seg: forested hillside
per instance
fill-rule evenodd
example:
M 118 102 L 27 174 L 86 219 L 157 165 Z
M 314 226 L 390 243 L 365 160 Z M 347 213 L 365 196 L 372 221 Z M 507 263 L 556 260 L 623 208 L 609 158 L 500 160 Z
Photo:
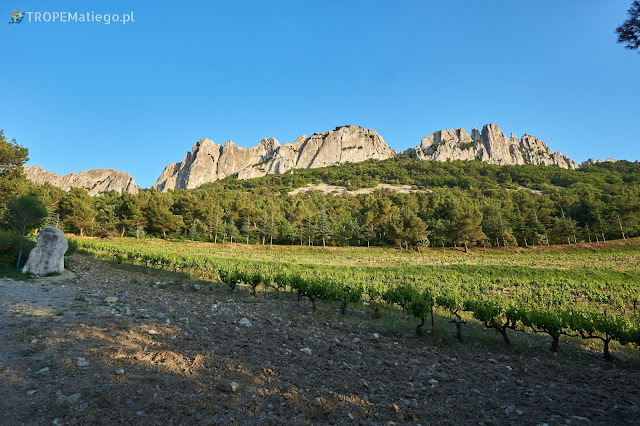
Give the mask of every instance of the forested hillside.
M 404 155 L 392 159 L 305 170 L 296 170 L 287 174 L 244 180 L 231 177 L 191 190 L 182 190 L 163 193 L 153 189 L 135 195 L 110 192 L 92 198 L 82 189 L 74 188 L 68 193 L 50 186 L 40 186 L 24 183 L 24 190 L 44 200 L 50 212 L 48 224 L 61 224 L 68 232 L 105 237 L 153 235 L 164 238 L 183 238 L 219 242 L 331 245 L 387 245 L 418 249 L 427 246 L 514 246 L 562 244 L 629 238 L 640 235 L 640 164 L 624 161 L 591 165 L 575 170 L 536 165 L 500 166 L 475 161 L 419 162 Z M 290 191 L 311 183 L 322 183 L 354 189 L 374 187 L 379 184 L 410 185 L 415 191 L 409 194 L 377 189 L 370 194 L 350 195 L 337 193 L 328 195 L 316 190 L 289 196 Z

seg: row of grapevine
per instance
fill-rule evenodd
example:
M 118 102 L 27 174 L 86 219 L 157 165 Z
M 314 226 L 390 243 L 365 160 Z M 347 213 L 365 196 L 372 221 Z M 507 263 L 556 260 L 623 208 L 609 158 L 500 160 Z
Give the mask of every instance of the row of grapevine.
M 203 279 L 222 281 L 232 289 L 240 282 L 249 285 L 255 294 L 259 287 L 295 291 L 299 298 L 307 298 L 315 311 L 318 301 L 336 301 L 344 314 L 350 304 L 366 301 L 375 306 L 381 303 L 398 306 L 405 312 L 419 320 L 416 330 L 418 334 L 435 305 L 449 312 L 457 329 L 457 338 L 461 339 L 462 312 L 466 313 L 489 328 L 497 331 L 509 346 L 509 330 L 530 330 L 551 336 L 551 351 L 557 351 L 561 336 L 572 336 L 602 340 L 604 358 L 611 359 L 610 342 L 640 344 L 640 316 L 636 310 L 639 292 L 637 281 L 633 282 L 624 275 L 608 277 L 616 283 L 599 280 L 600 276 L 578 276 L 555 272 L 508 267 L 478 267 L 481 273 L 471 274 L 465 264 L 441 268 L 427 267 L 407 267 L 403 268 L 307 265 L 283 262 L 237 259 L 231 259 L 202 251 L 185 254 L 165 247 L 131 247 L 100 241 L 78 240 L 79 246 L 98 255 L 105 255 L 120 262 L 128 262 L 189 273 Z

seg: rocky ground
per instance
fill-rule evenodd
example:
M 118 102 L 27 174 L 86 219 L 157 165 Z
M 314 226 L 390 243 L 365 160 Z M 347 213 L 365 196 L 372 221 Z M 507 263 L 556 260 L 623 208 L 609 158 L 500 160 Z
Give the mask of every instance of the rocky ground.
M 8 425 L 33 424 L 160 424 L 382 424 L 519 424 L 600 424 L 607 425 L 640 424 L 640 390 L 637 361 L 606 363 L 598 355 L 572 348 L 556 356 L 547 352 L 547 339 L 523 337 L 529 344 L 518 350 L 505 350 L 497 336 L 489 336 L 480 343 L 455 343 L 429 336 L 416 338 L 408 323 L 399 336 L 363 311 L 352 311 L 343 318 L 331 307 L 311 316 L 309 306 L 290 297 L 252 296 L 244 288 L 232 294 L 223 286 L 203 286 L 196 290 L 192 283 L 169 280 L 160 272 L 109 263 L 78 255 L 71 257 L 74 273 L 22 282 L 0 278 L 0 423 Z

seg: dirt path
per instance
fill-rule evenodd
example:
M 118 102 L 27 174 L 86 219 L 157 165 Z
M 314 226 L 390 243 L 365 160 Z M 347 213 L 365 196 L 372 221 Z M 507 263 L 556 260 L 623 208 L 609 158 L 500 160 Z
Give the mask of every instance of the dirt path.
M 640 424 L 640 387 L 637 368 L 631 365 L 607 363 L 591 354 L 548 354 L 546 339 L 528 348 L 530 353 L 505 351 L 500 345 L 436 343 L 430 338 L 379 336 L 351 324 L 364 323 L 369 330 L 377 324 L 363 313 L 351 312 L 346 320 L 331 312 L 310 316 L 308 305 L 261 296 L 254 298 L 243 292 L 232 295 L 225 288 L 215 286 L 194 290 L 191 284 L 152 284 L 163 279 L 144 271 L 120 267 L 86 257 L 73 256 L 75 273 L 23 282 L 0 279 L 0 424 L 214 424 L 486 424 L 607 424 Z M 239 324 L 243 318 L 249 319 L 250 326 Z

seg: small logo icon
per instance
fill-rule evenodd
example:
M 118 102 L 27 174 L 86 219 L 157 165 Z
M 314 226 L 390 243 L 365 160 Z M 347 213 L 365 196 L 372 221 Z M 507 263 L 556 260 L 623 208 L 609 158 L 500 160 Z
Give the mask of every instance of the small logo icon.
M 22 22 L 24 18 L 24 14 L 20 11 L 18 11 L 14 9 L 12 13 L 10 14 L 11 18 L 11 22 L 10 20 L 9 24 L 17 24 Z

